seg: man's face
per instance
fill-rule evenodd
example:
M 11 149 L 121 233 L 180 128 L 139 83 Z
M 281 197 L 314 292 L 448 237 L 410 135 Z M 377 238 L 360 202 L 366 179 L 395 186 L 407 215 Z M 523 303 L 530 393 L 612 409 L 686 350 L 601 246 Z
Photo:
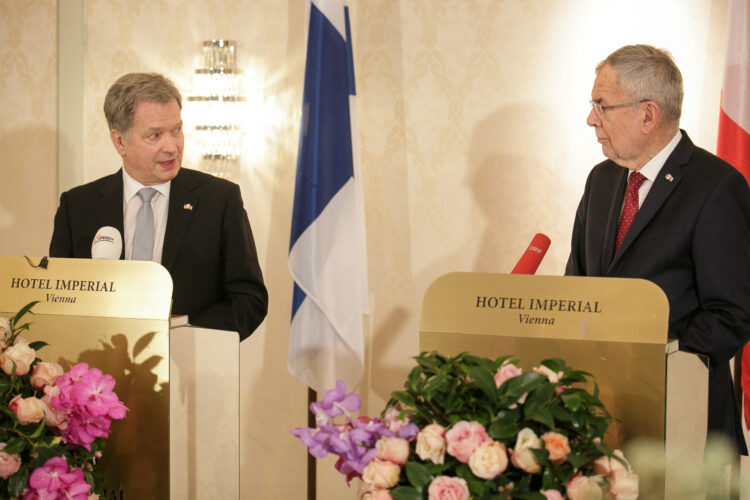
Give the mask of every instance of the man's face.
M 647 136 L 643 134 L 641 126 L 642 116 L 640 104 L 626 107 L 602 110 L 601 116 L 592 108 L 587 119 L 587 125 L 594 127 L 598 141 L 602 146 L 603 154 L 618 164 L 627 168 L 636 169 L 642 167 L 648 159 L 644 161 Z M 592 91 L 592 100 L 604 107 L 632 102 L 634 99 L 623 92 L 617 82 L 617 71 L 608 65 L 604 65 L 600 70 L 596 78 Z
M 136 103 L 132 127 L 124 134 L 116 130 L 111 130 L 111 138 L 123 161 L 123 166 L 128 174 L 143 185 L 153 185 L 163 183 L 173 179 L 177 174 L 181 166 L 184 139 L 182 129 L 181 110 L 175 99 L 165 103 L 143 101 Z

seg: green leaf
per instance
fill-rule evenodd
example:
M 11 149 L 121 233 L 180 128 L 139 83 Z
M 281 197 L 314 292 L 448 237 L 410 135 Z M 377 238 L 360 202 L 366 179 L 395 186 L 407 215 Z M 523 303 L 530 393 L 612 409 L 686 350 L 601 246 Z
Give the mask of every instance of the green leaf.
M 589 461 L 590 457 L 585 454 L 581 453 L 569 453 L 567 456 L 567 461 L 572 465 L 574 469 L 578 469 Z
M 34 431 L 29 437 L 32 439 L 38 439 L 42 434 L 42 433 L 46 428 L 45 420 L 43 419 L 42 418 Z
M 8 492 L 11 497 L 14 498 L 20 497 L 28 483 L 29 471 L 27 466 L 22 465 L 17 472 L 8 478 Z
M 409 393 L 404 391 L 393 391 L 391 394 L 391 398 L 409 407 L 413 408 L 417 406 L 415 398 Z
M 496 387 L 493 376 L 483 369 L 479 367 L 471 366 L 467 366 L 466 370 L 476 383 L 477 385 L 491 401 L 497 400 L 498 395 L 497 389 Z
M 495 421 L 490 425 L 488 430 L 488 434 L 496 440 L 500 441 L 504 441 L 516 435 L 519 431 L 518 425 L 514 422 L 507 422 Z
M 533 500 L 546 500 L 546 497 L 542 494 L 538 492 L 530 492 L 520 493 L 516 492 L 512 494 L 514 499 Z
M 448 386 L 450 385 L 453 379 L 452 377 L 446 374 L 440 374 L 431 377 L 426 380 L 422 390 L 424 396 L 427 401 L 431 401 L 438 393 L 446 391 Z
M 390 491 L 391 495 L 394 500 L 422 500 L 423 497 L 421 493 L 412 487 L 406 486 L 398 486 Z
M 31 309 L 40 301 L 32 301 L 19 310 L 17 314 L 12 318 L 10 320 L 12 330 L 15 329 L 15 326 L 20 319 L 27 313 L 31 311 Z
M 580 409 L 583 402 L 579 394 L 579 393 L 568 394 L 562 393 L 561 398 L 570 411 L 576 412 Z
M 10 377 L 6 375 L 3 372 L 3 374 L 0 378 L 0 394 L 5 394 L 11 386 L 11 382 Z
M 18 437 L 14 437 L 9 438 L 7 442 L 7 446 L 3 450 L 4 452 L 10 454 L 18 454 L 22 452 L 26 447 L 26 441 Z
M 431 482 L 432 476 L 427 467 L 417 462 L 410 461 L 406 463 L 405 468 L 407 478 L 410 484 L 416 488 L 420 492 Z
M 50 344 L 43 341 L 36 341 L 34 342 L 29 343 L 29 347 L 37 351 L 46 346 Z
M 536 408 L 525 408 L 524 413 L 525 418 L 538 422 L 544 425 L 551 430 L 555 430 L 555 423 L 551 413 L 550 413 L 549 409 L 542 407 Z

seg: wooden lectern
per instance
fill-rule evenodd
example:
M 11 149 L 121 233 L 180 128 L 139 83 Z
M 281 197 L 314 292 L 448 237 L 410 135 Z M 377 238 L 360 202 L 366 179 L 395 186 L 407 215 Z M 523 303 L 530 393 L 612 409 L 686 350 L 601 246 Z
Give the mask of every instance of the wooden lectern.
M 25 335 L 29 341 L 42 340 L 50 344 L 39 352 L 41 359 L 57 362 L 67 369 L 81 361 L 116 378 L 115 392 L 130 410 L 123 421 L 114 421 L 101 464 L 107 489 L 106 498 L 122 500 L 135 498 L 174 499 L 194 498 L 207 499 L 239 498 L 239 338 L 238 333 L 191 327 L 184 317 L 170 319 L 172 281 L 166 269 L 154 262 L 75 259 L 49 259 L 46 267 L 35 267 L 26 258 L 0 257 L 0 316 L 9 317 L 30 301 L 40 301 L 33 309 L 32 328 Z
M 544 359 L 558 357 L 574 368 L 593 373 L 600 390 L 600 398 L 614 419 L 606 438 L 609 444 L 617 448 L 636 438 L 651 438 L 664 443 L 667 467 L 664 490 L 667 499 L 674 484 L 668 467 L 673 458 L 701 462 L 706 441 L 708 378 L 707 364 L 698 356 L 678 351 L 676 341 L 668 341 L 668 301 L 662 290 L 649 281 L 634 279 L 540 276 L 469 273 L 450 273 L 439 278 L 431 284 L 424 296 L 420 330 L 420 351 L 437 351 L 445 355 L 454 355 L 464 351 L 487 357 L 512 355 L 521 361 L 520 367 L 527 371 Z

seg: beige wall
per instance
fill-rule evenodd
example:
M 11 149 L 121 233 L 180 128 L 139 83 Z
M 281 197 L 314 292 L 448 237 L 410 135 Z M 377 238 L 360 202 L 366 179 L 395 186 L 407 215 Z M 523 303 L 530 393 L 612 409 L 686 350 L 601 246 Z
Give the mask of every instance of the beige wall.
M 494 1 L 360 0 L 351 1 L 366 209 L 372 313 L 367 322 L 366 379 L 360 391 L 369 414 L 378 414 L 391 391 L 400 387 L 416 352 L 420 298 L 431 281 L 448 271 L 508 272 L 536 231 L 550 235 L 553 245 L 539 272 L 561 275 L 567 255 L 573 216 L 588 170 L 603 157 L 592 132 L 585 124 L 594 65 L 622 43 L 648 42 L 671 50 L 686 79 L 683 125 L 696 143 L 714 150 L 725 42 L 727 0 L 605 2 L 594 0 L 498 0 Z M 292 284 L 286 266 L 304 63 L 305 21 L 304 0 L 144 1 L 86 0 L 85 4 L 83 182 L 116 170 L 120 163 L 110 144 L 100 106 L 109 83 L 128 71 L 158 71 L 169 75 L 187 95 L 201 40 L 220 37 L 237 41 L 240 67 L 244 68 L 251 112 L 241 174 L 236 179 L 241 185 L 270 293 L 270 314 L 261 329 L 242 345 L 242 498 L 304 498 L 306 453 L 287 431 L 305 423 L 305 388 L 286 373 L 286 355 Z M 37 186 L 41 179 L 56 179 L 55 142 L 55 42 L 55 2 L 0 0 L 0 110 L 0 170 L 4 196 L 0 196 L 0 254 L 45 254 L 56 200 L 54 186 Z M 319 498 L 353 498 L 328 461 L 320 463 Z M 186 166 L 197 164 L 188 125 Z M 31 210 L 20 205 L 33 186 L 37 194 Z

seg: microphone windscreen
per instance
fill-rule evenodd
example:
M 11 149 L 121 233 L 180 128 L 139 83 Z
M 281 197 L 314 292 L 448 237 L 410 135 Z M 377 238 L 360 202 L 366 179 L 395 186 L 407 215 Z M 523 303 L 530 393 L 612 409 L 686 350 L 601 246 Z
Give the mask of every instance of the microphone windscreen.
M 537 233 L 532 240 L 527 249 L 511 272 L 511 274 L 534 274 L 546 253 L 550 245 L 551 241 L 545 234 Z
M 91 251 L 92 259 L 98 259 L 119 260 L 122 250 L 122 238 L 120 232 L 116 228 L 109 226 L 104 226 L 98 230 L 92 242 Z

